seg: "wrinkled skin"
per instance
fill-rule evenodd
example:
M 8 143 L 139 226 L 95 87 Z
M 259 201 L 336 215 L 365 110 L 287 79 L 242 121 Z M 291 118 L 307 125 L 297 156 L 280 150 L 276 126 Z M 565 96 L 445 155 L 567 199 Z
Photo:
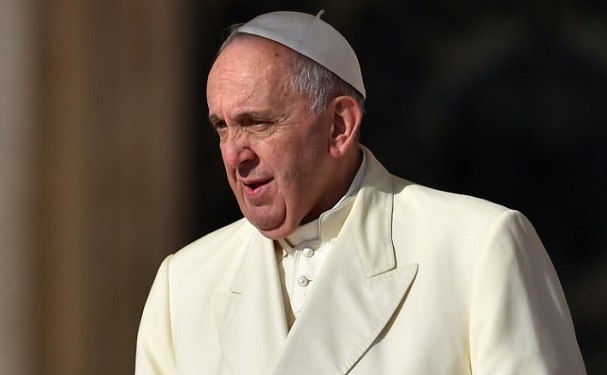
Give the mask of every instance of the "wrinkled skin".
M 332 151 L 335 135 L 334 123 L 335 116 L 334 105 L 320 115 L 311 115 L 309 109 L 309 100 L 293 90 L 289 82 L 289 57 L 292 51 L 277 43 L 257 37 L 233 41 L 223 50 L 214 64 L 208 77 L 207 94 L 210 121 L 218 133 L 221 152 L 228 180 L 244 216 L 268 238 L 276 239 L 288 236 L 301 224 L 314 220 L 323 212 L 332 207 L 345 192 L 356 169 L 354 165 L 345 169 L 343 155 Z

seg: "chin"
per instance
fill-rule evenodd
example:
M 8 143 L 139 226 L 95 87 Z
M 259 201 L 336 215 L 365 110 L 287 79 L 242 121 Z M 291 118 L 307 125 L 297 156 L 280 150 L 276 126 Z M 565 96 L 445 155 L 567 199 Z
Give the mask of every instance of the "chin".
M 252 225 L 256 227 L 259 232 L 264 236 L 270 239 L 275 240 L 281 239 L 286 237 L 293 233 L 299 225 L 288 220 L 284 211 L 277 212 L 273 210 L 269 212 L 266 209 L 266 212 L 253 210 L 247 210 L 242 213 Z
M 258 226 L 255 226 L 261 234 L 266 237 L 273 240 L 278 240 L 286 237 L 293 233 L 297 227 L 293 226 L 282 225 L 278 227 L 272 228 L 264 229 Z

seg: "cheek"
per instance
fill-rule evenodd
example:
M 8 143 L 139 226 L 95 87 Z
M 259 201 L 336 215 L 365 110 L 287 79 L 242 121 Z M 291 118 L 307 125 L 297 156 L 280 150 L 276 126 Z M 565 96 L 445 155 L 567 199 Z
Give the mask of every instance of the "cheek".
M 306 152 L 302 152 L 298 154 L 298 158 L 286 161 L 283 165 L 284 169 L 284 172 L 282 176 L 282 192 L 285 198 L 293 203 L 307 199 L 313 189 L 315 184 L 315 178 L 318 166 L 318 162 L 313 154 Z

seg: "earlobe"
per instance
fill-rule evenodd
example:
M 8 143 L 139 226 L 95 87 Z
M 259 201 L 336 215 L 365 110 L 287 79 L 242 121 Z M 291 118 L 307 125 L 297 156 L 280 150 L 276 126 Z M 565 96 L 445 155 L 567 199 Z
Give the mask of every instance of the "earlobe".
M 362 110 L 356 100 L 350 96 L 341 96 L 334 99 L 332 103 L 333 115 L 333 123 L 331 127 L 331 139 L 329 147 L 332 157 L 341 157 L 346 154 L 351 149 L 352 145 L 356 143 L 358 131 L 362 118 Z

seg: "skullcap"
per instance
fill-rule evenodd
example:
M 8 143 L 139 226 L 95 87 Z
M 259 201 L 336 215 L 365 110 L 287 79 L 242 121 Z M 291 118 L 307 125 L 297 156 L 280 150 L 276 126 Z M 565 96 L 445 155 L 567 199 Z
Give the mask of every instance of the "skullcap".
M 309 58 L 328 69 L 357 90 L 365 98 L 366 94 L 359 63 L 354 51 L 345 38 L 329 24 L 320 19 L 324 11 L 319 12 L 317 16 L 303 13 L 286 11 L 278 11 L 261 15 L 242 25 L 236 31 L 259 36 L 277 42 Z

